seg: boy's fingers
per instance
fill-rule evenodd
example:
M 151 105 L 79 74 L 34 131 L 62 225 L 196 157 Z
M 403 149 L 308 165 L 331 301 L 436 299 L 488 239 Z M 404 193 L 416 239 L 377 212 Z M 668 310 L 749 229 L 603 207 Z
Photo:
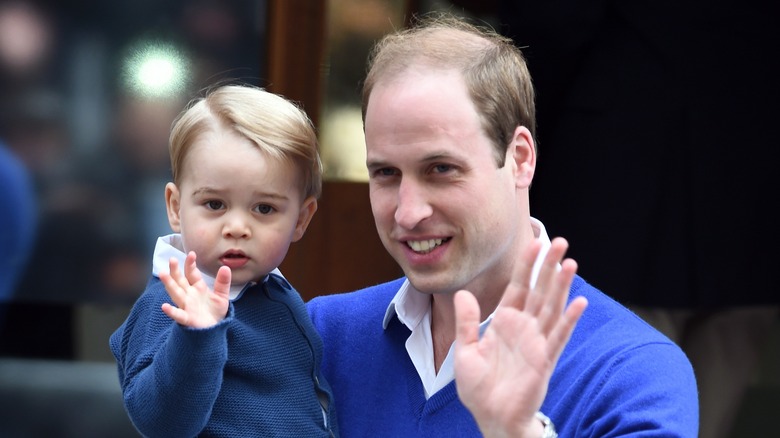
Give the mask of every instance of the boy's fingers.
M 194 285 L 202 279 L 200 272 L 197 267 L 196 260 L 196 254 L 192 251 L 190 251 L 187 256 L 185 262 L 185 274 L 186 278 L 190 285 Z
M 172 301 L 179 307 L 183 307 L 185 301 L 184 298 L 185 293 L 181 288 L 179 284 L 174 280 L 170 274 L 165 273 L 161 273 L 159 277 Z
M 181 325 L 187 325 L 189 319 L 189 315 L 183 310 L 179 308 L 175 307 L 168 303 L 163 303 L 161 307 L 163 312 L 169 317 L 176 322 Z
M 214 287 L 214 292 L 220 295 L 225 296 L 229 296 L 231 281 L 232 274 L 230 268 L 226 266 L 221 266 L 217 273 L 215 280 Z

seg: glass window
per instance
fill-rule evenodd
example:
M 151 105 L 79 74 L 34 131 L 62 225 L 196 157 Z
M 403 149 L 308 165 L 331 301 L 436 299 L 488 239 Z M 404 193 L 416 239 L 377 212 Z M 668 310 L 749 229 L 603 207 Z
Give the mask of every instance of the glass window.
M 150 273 L 152 252 L 157 236 L 170 233 L 164 202 L 164 185 L 170 178 L 167 142 L 171 123 L 187 101 L 207 85 L 236 79 L 263 86 L 266 2 L 262 0 L 132 0 L 100 1 L 62 0 L 51 2 L 15 0 L 0 4 L 0 142 L 23 161 L 34 182 L 38 213 L 35 244 L 12 299 L 18 301 L 71 302 L 133 302 L 142 291 Z

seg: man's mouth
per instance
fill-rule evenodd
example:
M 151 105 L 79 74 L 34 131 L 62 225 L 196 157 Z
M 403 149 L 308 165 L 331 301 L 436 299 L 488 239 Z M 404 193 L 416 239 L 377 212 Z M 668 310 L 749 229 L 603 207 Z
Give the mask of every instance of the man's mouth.
M 418 240 L 414 241 L 410 240 L 405 242 L 408 247 L 417 253 L 424 254 L 428 253 L 445 242 L 449 240 L 449 238 L 445 239 L 438 238 L 436 239 Z

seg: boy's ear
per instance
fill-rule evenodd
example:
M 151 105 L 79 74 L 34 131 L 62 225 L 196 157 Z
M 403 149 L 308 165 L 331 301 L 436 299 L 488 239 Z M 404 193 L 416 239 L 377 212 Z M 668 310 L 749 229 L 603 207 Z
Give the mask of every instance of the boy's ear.
M 293 234 L 292 241 L 296 242 L 302 238 L 310 222 L 318 208 L 317 199 L 313 196 L 304 200 L 300 210 L 295 229 Z
M 177 186 L 172 182 L 168 182 L 165 187 L 165 199 L 168 219 L 171 228 L 173 232 L 177 233 L 181 232 L 181 221 L 179 212 L 180 210 L 180 192 Z

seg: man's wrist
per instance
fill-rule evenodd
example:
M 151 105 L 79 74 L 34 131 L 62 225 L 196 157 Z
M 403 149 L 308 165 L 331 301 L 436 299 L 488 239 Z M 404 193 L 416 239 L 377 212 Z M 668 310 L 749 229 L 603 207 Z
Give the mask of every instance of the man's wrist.
M 552 423 L 551 419 L 541 412 L 536 412 L 535 417 L 540 420 L 544 428 L 542 433 L 541 438 L 557 438 L 558 436 L 553 423 Z

